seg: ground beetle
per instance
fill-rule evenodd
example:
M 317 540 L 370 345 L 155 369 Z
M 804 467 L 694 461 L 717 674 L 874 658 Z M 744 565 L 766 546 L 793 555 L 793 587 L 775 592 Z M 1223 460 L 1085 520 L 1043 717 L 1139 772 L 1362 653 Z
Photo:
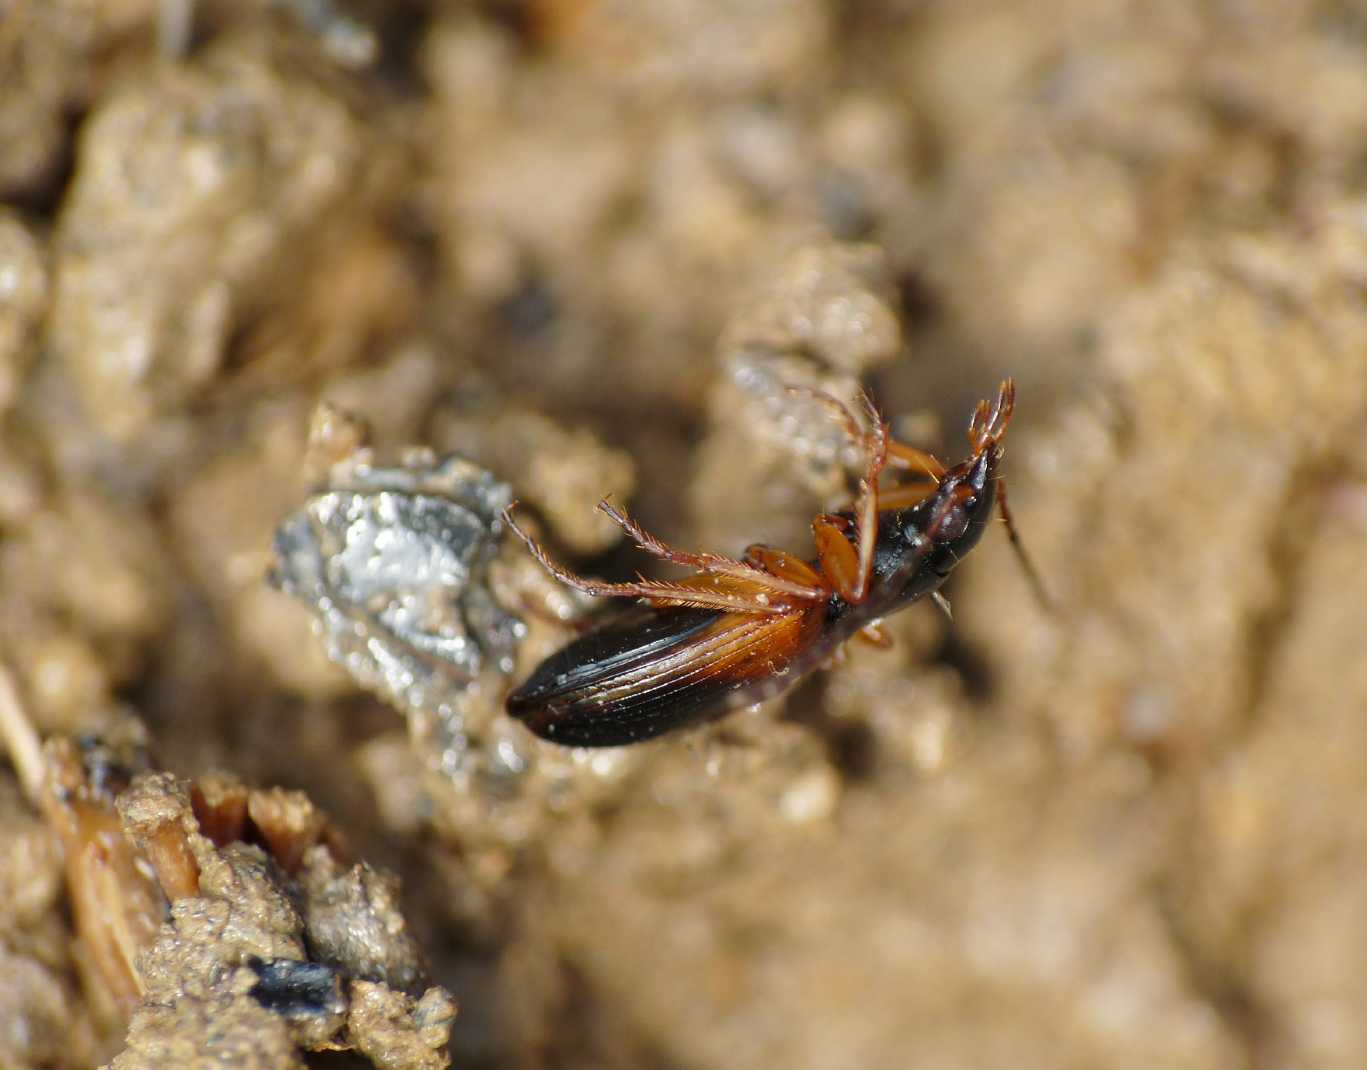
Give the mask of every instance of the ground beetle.
M 832 410 L 867 456 L 856 502 L 850 510 L 818 516 L 812 523 L 818 557 L 809 562 L 763 544 L 750 545 L 741 559 L 676 550 L 660 542 L 605 500 L 598 506 L 647 553 L 694 570 L 688 579 L 609 583 L 583 579 L 560 567 L 504 510 L 504 520 L 555 578 L 590 595 L 640 599 L 640 604 L 584 634 L 541 663 L 507 699 L 507 710 L 540 737 L 571 746 L 615 746 L 649 739 L 676 728 L 700 723 L 785 692 L 854 635 L 885 646 L 878 621 L 927 595 L 935 597 L 948 575 L 981 538 L 996 506 L 1037 593 L 1044 598 L 1038 579 L 1017 537 L 998 470 L 1016 393 L 1011 379 L 1002 382 L 994 402 L 979 402 L 969 426 L 971 456 L 948 469 L 927 452 L 892 440 L 876 408 L 864 397 L 870 428 L 866 431 L 844 405 L 828 395 L 809 392 Z M 880 492 L 879 474 L 889 466 L 915 471 L 929 478 Z

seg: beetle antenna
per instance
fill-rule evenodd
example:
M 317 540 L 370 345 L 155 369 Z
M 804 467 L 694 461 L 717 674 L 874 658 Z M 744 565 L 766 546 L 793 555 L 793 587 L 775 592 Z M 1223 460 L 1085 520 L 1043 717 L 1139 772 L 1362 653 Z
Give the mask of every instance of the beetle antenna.
M 1034 595 L 1042 610 L 1050 616 L 1056 616 L 1058 612 L 1057 604 L 1047 590 L 1033 561 L 1020 537 L 1008 503 L 1006 480 L 998 476 L 997 485 L 997 504 L 1006 528 L 1011 545 L 1032 589 Z

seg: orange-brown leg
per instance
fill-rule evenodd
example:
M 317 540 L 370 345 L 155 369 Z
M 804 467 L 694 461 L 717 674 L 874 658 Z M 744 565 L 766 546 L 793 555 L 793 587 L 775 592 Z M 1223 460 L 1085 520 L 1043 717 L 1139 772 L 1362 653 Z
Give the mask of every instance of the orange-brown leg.
M 884 512 L 910 508 L 919 504 L 938 490 L 938 486 L 933 483 L 920 483 L 894 487 L 889 490 L 879 491 L 879 511 Z
M 641 580 L 634 583 L 612 583 L 587 579 L 574 574 L 554 561 L 537 542 L 513 520 L 511 504 L 502 514 L 503 520 L 524 543 L 532 555 L 551 575 L 564 584 L 591 596 L 643 598 L 664 604 L 684 605 L 743 613 L 772 614 L 785 612 L 788 608 L 781 600 L 773 599 L 758 584 L 748 584 L 738 581 L 728 584 L 716 581 L 709 585 L 678 582 Z
M 734 614 L 782 614 L 790 609 L 794 599 L 802 601 L 820 601 L 831 595 L 827 590 L 801 588 L 801 594 L 786 593 L 771 586 L 781 581 L 753 568 L 747 568 L 741 577 L 703 573 L 684 579 L 639 579 L 633 584 L 609 584 L 599 579 L 587 579 L 556 562 L 513 518 L 514 503 L 503 511 L 503 520 L 545 570 L 565 585 L 600 599 L 646 599 L 660 605 L 686 605 L 706 609 L 723 609 Z
M 890 438 L 887 442 L 888 462 L 890 466 L 923 473 L 938 483 L 945 474 L 946 468 L 938 459 L 928 452 Z
M 703 571 L 737 572 L 746 573 L 754 571 L 742 562 L 713 553 L 683 551 L 668 545 L 644 530 L 636 521 L 620 511 L 605 496 L 596 507 L 621 528 L 641 549 L 664 560 Z
M 630 517 L 618 510 L 605 497 L 597 507 L 622 528 L 641 549 L 664 560 L 712 574 L 727 575 L 764 587 L 774 592 L 802 599 L 815 600 L 825 597 L 826 592 L 819 587 L 819 576 L 817 585 L 767 571 L 756 564 L 708 552 L 688 552 L 671 547 L 646 531 Z
M 747 547 L 743 560 L 763 570 L 770 575 L 796 585 L 805 592 L 810 592 L 815 597 L 826 597 L 830 593 L 821 574 L 804 560 L 780 549 L 757 543 Z
M 849 408 L 841 400 L 826 392 L 812 387 L 802 386 L 788 386 L 787 391 L 791 394 L 808 397 L 825 406 L 842 426 L 851 440 L 857 444 L 862 444 L 866 437 L 857 420 Z
M 849 522 L 840 517 L 825 515 L 816 518 L 811 525 L 822 573 L 829 587 L 844 600 L 853 604 L 862 599 L 863 593 L 859 591 L 860 562 L 858 552 L 846 535 L 850 527 Z
M 844 534 L 848 526 L 832 517 L 819 517 L 812 525 L 822 569 L 829 583 L 843 599 L 857 605 L 867 597 L 877 536 L 877 516 L 882 506 L 878 478 L 889 462 L 911 470 L 922 471 L 938 482 L 946 472 L 944 466 L 930 454 L 907 445 L 890 441 L 887 425 L 866 393 L 860 395 L 870 429 L 864 432 L 850 409 L 837 399 L 820 391 L 803 388 L 789 388 L 795 393 L 805 393 L 828 407 L 842 424 L 849 435 L 865 449 L 867 461 L 855 506 L 857 538 L 853 547 Z M 914 504 L 935 489 L 916 487 L 905 492 L 892 491 L 893 501 Z
M 887 462 L 888 428 L 867 394 L 860 394 L 872 429 L 864 440 L 867 453 L 867 467 L 860 484 L 855 513 L 857 520 L 858 571 L 850 602 L 861 603 L 867 595 L 872 569 L 878 524 L 879 498 L 878 479 Z
M 853 604 L 861 603 L 867 595 L 877 534 L 877 518 L 879 497 L 878 478 L 887 462 L 887 428 L 867 394 L 860 395 L 871 425 L 871 431 L 862 432 L 852 412 L 840 401 L 819 391 L 790 388 L 796 393 L 806 393 L 830 408 L 851 436 L 863 446 L 867 455 L 866 471 L 861 479 L 854 511 L 856 538 L 853 546 L 845 535 L 850 526 L 844 519 L 828 515 L 818 517 L 812 524 L 821 569 L 829 585 L 843 599 Z
M 923 473 L 938 483 L 946 473 L 945 465 L 929 452 L 891 438 L 885 426 L 882 432 L 885 444 L 887 464 L 892 467 Z M 867 447 L 870 436 L 861 427 L 851 410 L 842 401 L 827 393 L 814 388 L 793 386 L 787 389 L 792 393 L 808 396 L 826 406 L 840 423 L 850 438 L 857 444 Z M 881 425 L 881 418 L 867 395 L 861 393 L 860 397 L 874 426 Z
M 780 614 L 792 612 L 796 604 L 809 603 L 815 600 L 805 598 L 799 599 L 777 594 L 771 589 L 758 584 L 732 577 L 703 573 L 696 573 L 682 580 L 641 581 L 642 586 L 650 588 L 645 595 L 653 604 L 722 609 L 734 613 L 763 614 Z

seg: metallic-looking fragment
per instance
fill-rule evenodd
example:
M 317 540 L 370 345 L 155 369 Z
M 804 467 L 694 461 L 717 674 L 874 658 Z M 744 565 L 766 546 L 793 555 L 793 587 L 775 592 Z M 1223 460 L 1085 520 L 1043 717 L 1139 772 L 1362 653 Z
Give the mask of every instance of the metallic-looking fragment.
M 399 467 L 374 467 L 369 450 L 362 449 L 332 467 L 325 486 L 279 526 L 275 541 L 278 564 L 274 579 L 281 588 L 310 604 L 330 657 L 346 668 L 357 681 L 411 714 L 435 718 L 444 741 L 443 765 L 455 765 L 464 749 L 465 708 L 482 674 L 504 677 L 512 671 L 516 646 L 525 633 L 524 623 L 499 605 L 485 584 L 484 572 L 503 528 L 498 515 L 511 499 L 511 489 L 486 471 L 456 456 L 438 460 L 426 451 L 411 451 Z

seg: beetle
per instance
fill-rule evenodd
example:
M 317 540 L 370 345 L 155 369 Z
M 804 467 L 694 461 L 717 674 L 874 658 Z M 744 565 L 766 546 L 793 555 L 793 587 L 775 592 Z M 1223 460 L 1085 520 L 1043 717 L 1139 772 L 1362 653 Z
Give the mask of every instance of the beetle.
M 609 583 L 582 578 L 559 566 L 513 518 L 511 504 L 502 517 L 542 566 L 558 580 L 589 595 L 637 599 L 639 604 L 585 633 L 543 661 L 506 699 L 506 710 L 541 738 L 578 747 L 616 746 L 645 740 L 781 694 L 830 657 L 847 640 L 857 635 L 885 646 L 878 621 L 930 594 L 947 609 L 938 588 L 983 535 L 995 507 L 1038 595 L 1048 601 L 1014 528 L 1001 475 L 1002 442 L 1015 405 L 1014 381 L 1003 380 L 994 401 L 978 403 L 969 425 L 970 457 L 948 468 L 928 453 L 896 441 L 866 395 L 867 431 L 839 400 L 816 391 L 806 391 L 832 410 L 867 458 L 856 501 L 849 510 L 817 516 L 812 525 L 817 556 L 809 561 L 763 544 L 751 545 L 740 559 L 672 549 L 604 500 L 598 506 L 645 552 L 695 571 L 686 579 Z M 918 472 L 929 478 L 880 492 L 878 477 L 889 466 Z

